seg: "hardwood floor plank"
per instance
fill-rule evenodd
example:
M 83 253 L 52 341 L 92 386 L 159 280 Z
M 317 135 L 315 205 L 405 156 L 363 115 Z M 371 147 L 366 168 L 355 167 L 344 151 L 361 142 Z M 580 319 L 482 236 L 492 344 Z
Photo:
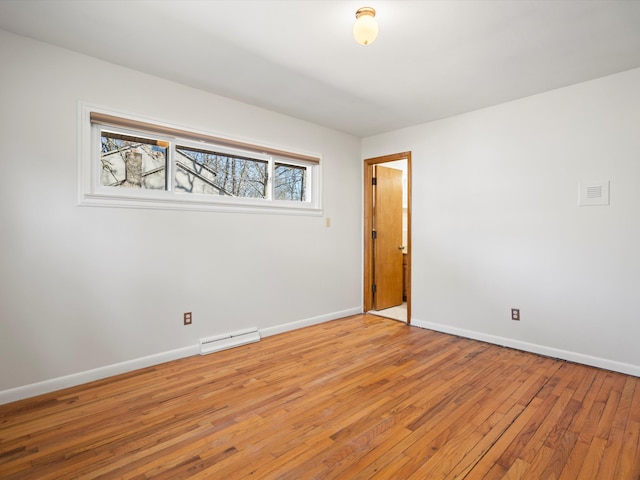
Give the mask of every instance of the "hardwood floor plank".
M 640 479 L 640 456 L 638 452 L 640 451 L 640 422 L 631 419 L 625 429 L 624 437 L 623 441 L 624 449 L 620 455 L 615 478 L 635 478 Z
M 609 434 L 606 446 L 603 452 L 602 459 L 598 468 L 596 478 L 616 478 L 615 474 L 618 463 L 623 447 L 624 435 L 624 431 L 614 427 Z
M 544 411 L 544 401 L 539 397 L 535 397 L 526 405 L 522 405 L 522 397 L 518 396 L 513 405 L 520 407 L 518 415 L 504 432 L 491 447 L 469 474 L 469 478 L 473 479 L 496 478 L 502 478 L 515 460 L 520 452 L 516 447 L 523 444 L 523 438 L 529 435 L 538 420 L 541 411 Z M 546 370 L 538 373 L 544 376 L 547 372 Z M 531 394 L 537 393 L 530 390 Z
M 590 444 L 585 459 L 579 472 L 577 478 L 587 480 L 592 479 L 597 480 L 597 474 L 606 444 L 606 441 L 596 436 Z
M 523 409 L 518 405 L 514 405 L 511 411 L 503 415 L 501 414 L 489 418 L 485 424 L 478 426 L 476 430 L 471 433 L 475 436 L 471 442 L 473 446 L 470 450 L 466 451 L 457 464 L 444 478 L 448 479 L 479 478 L 480 470 L 476 471 L 476 467 L 490 449 L 520 414 Z
M 380 468 L 380 464 L 379 460 L 384 454 L 395 446 L 399 440 L 413 433 L 401 424 L 395 426 L 384 439 L 374 444 L 369 445 L 370 449 L 365 453 L 350 463 L 342 466 L 341 470 L 334 469 L 332 473 L 334 476 L 339 474 L 338 478 L 371 478 Z
M 413 327 L 380 317 L 356 315 L 266 338 L 259 342 L 205 356 L 191 357 L 9 404 L 0 406 L 0 478 L 7 479 L 212 479 L 452 479 L 467 480 L 500 478 L 638 480 L 640 472 L 640 379 Z
M 552 471 L 547 470 L 547 467 L 553 459 L 554 454 L 554 450 L 544 445 L 539 449 L 537 450 L 534 458 L 532 458 L 531 462 L 527 462 L 527 467 L 523 478 L 536 479 L 547 479 L 554 478 L 554 475 Z

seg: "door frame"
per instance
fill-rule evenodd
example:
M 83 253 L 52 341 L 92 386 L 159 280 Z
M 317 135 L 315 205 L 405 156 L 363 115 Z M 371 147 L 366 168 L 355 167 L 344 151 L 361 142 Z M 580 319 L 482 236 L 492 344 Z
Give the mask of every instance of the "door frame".
M 411 242 L 411 151 L 400 153 L 365 159 L 364 164 L 364 229 L 363 296 L 363 309 L 365 313 L 373 309 L 373 243 L 372 239 L 373 223 L 373 187 L 372 183 L 374 166 L 380 164 L 401 160 L 407 160 L 407 273 L 407 325 L 411 325 L 411 257 L 412 253 Z

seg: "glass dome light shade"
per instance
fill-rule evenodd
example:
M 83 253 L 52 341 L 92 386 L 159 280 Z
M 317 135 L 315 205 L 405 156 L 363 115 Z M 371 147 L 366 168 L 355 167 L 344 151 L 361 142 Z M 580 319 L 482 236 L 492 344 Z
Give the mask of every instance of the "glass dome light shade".
M 362 7 L 356 13 L 356 21 L 353 28 L 353 35 L 355 40 L 362 45 L 369 45 L 375 40 L 378 34 L 378 25 L 375 19 L 375 10 L 370 7 Z

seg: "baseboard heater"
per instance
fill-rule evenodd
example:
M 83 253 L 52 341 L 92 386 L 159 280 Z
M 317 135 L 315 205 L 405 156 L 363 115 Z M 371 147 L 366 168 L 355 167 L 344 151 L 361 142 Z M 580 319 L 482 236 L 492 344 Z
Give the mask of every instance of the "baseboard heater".
M 203 355 L 231 348 L 238 346 L 256 342 L 260 340 L 260 336 L 257 328 L 250 328 L 244 330 L 223 334 L 206 338 L 200 339 L 200 354 Z

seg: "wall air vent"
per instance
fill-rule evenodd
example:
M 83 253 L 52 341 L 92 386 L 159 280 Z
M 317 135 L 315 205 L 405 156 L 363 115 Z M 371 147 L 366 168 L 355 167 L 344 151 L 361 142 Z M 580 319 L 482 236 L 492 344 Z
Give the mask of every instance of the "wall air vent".
M 256 342 L 260 340 L 260 336 L 257 328 L 249 328 L 251 329 L 242 330 L 235 332 L 223 334 L 206 338 L 200 339 L 199 343 L 200 347 L 200 354 L 203 355 L 231 348 L 238 346 Z
M 581 183 L 579 190 L 579 206 L 595 206 L 599 205 L 604 206 L 609 205 L 609 181 L 599 182 Z

